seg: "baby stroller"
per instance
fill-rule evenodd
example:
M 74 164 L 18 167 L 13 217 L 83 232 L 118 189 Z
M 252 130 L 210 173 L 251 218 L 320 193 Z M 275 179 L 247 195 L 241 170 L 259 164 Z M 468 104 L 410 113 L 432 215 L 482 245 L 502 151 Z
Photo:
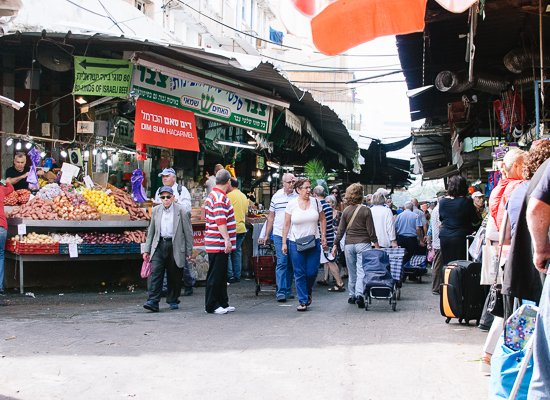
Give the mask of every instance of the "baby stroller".
M 363 280 L 365 301 L 365 309 L 367 312 L 369 304 L 371 304 L 373 298 L 378 299 L 388 300 L 393 311 L 396 311 L 397 299 L 397 284 L 391 273 L 389 256 L 384 250 L 374 249 L 363 252 L 363 267 L 365 275 Z

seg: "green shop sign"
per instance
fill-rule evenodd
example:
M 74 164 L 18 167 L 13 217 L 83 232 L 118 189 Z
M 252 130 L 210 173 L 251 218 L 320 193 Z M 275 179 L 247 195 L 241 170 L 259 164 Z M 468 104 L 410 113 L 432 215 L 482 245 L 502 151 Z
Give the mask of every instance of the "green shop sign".
M 74 56 L 74 67 L 75 73 L 73 94 L 79 95 L 107 96 L 112 97 L 126 97 L 128 93 L 131 75 L 131 65 L 127 60 L 101 58 L 80 56 Z
M 137 65 L 133 73 L 132 88 L 136 95 L 143 99 L 190 111 L 207 119 L 213 120 L 255 131 L 265 133 L 269 130 L 272 111 L 272 106 L 250 99 L 241 96 L 233 92 L 228 91 L 206 84 L 167 75 L 154 71 L 143 66 Z

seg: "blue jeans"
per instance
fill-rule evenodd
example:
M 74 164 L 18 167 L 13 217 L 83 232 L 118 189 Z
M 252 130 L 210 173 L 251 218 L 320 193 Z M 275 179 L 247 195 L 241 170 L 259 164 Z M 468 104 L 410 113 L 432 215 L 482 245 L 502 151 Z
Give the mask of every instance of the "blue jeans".
M 276 283 L 277 285 L 276 298 L 288 298 L 291 294 L 291 289 L 293 277 L 293 264 L 289 255 L 284 255 L 282 252 L 282 236 L 273 235 L 273 240 L 275 248 L 277 261 L 276 270 Z M 287 248 L 289 243 L 287 239 Z
M 7 231 L 4 227 L 0 227 L 0 291 L 4 291 L 4 248 L 7 236 Z
M 532 379 L 530 384 L 527 398 L 530 400 L 537 400 L 548 399 L 550 396 L 550 389 L 549 385 L 550 379 L 550 372 L 547 367 L 550 363 L 550 345 L 548 341 L 550 333 L 550 277 L 547 275 L 540 301 L 538 315 L 536 323 L 533 353 L 533 372 Z
M 236 235 L 236 250 L 231 252 L 228 262 L 228 270 L 227 277 L 228 279 L 233 278 L 240 280 L 241 276 L 242 262 L 242 244 L 247 233 L 241 233 Z
M 317 277 L 320 261 L 320 240 L 317 238 L 315 247 L 311 249 L 301 252 L 297 251 L 297 247 L 295 242 L 289 240 L 288 245 L 288 251 L 294 267 L 294 272 L 295 282 L 298 299 L 300 304 L 307 304 L 308 298 L 312 293 L 313 286 Z
M 349 244 L 345 245 L 345 255 L 348 272 L 348 284 L 349 296 L 352 297 L 363 296 L 364 291 L 363 280 L 365 274 L 364 273 L 362 262 L 362 252 L 371 248 L 371 243 L 359 243 L 357 244 Z

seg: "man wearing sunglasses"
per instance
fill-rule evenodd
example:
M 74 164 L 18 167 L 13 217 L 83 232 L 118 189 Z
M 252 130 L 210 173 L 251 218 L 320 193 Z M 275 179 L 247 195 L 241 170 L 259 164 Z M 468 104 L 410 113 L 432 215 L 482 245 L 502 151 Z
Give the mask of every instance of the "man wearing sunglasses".
M 144 261 L 151 261 L 151 274 L 148 279 L 148 298 L 143 307 L 151 312 L 158 312 L 164 275 L 167 274 L 167 290 L 166 301 L 169 305 L 170 310 L 177 310 L 179 306 L 183 273 L 184 268 L 186 268 L 192 254 L 193 244 L 193 232 L 189 214 L 182 206 L 175 202 L 175 197 L 172 187 L 164 186 L 159 189 L 159 198 L 162 204 L 154 207 L 148 230 L 143 257 Z
M 282 235 L 285 217 L 285 212 L 288 202 L 299 196 L 294 190 L 295 175 L 289 173 L 285 173 L 282 178 L 283 188 L 277 191 L 274 195 L 271 200 L 264 236 L 258 239 L 258 244 L 265 244 L 269 237 L 273 228 L 273 240 L 275 248 L 277 260 L 276 271 L 276 281 L 277 287 L 276 298 L 278 302 L 285 302 L 293 297 L 291 293 L 291 288 L 293 277 L 293 269 L 290 257 L 282 252 Z

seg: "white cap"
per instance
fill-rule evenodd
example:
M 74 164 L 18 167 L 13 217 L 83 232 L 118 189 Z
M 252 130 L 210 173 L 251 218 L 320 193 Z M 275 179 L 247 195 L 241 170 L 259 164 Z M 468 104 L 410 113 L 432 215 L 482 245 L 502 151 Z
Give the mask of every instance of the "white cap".
M 483 197 L 485 195 L 482 192 L 478 191 L 474 192 L 471 196 L 473 198 L 479 197 Z

